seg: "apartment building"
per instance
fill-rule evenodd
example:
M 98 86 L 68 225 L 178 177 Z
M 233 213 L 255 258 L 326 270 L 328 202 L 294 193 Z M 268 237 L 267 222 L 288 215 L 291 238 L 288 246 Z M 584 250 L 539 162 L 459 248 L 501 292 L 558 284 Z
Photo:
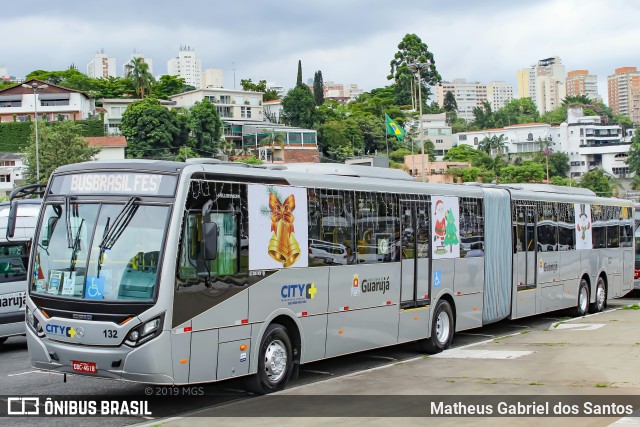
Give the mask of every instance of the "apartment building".
M 97 53 L 87 66 L 87 75 L 92 78 L 101 78 L 116 77 L 116 58 L 111 58 L 104 52 L 104 48 L 101 51 Z
M 573 97 L 583 95 L 594 101 L 600 101 L 602 97 L 598 94 L 597 81 L 597 75 L 593 74 L 589 74 L 589 70 L 574 70 L 568 72 L 567 75 L 565 84 L 567 97 Z
M 634 120 L 636 124 L 640 123 L 637 116 L 635 121 L 633 117 L 634 112 L 637 107 L 634 105 L 640 91 L 640 74 L 636 67 L 622 67 L 616 69 L 613 75 L 608 75 L 608 95 L 609 105 L 616 114 L 624 115 Z
M 446 113 L 442 113 L 440 114 L 424 114 L 422 117 L 423 138 L 419 138 L 417 139 L 430 140 L 434 145 L 434 155 L 436 156 L 436 160 L 442 160 L 443 156 L 453 147 L 453 141 L 452 128 L 448 125 L 447 120 Z M 411 125 L 419 130 L 419 123 Z
M 513 86 L 503 81 L 494 81 L 486 84 L 487 90 L 487 100 L 491 105 L 493 111 L 496 111 L 502 108 L 511 101 L 513 100 Z
M 27 121 L 34 120 L 36 105 L 39 119 L 43 119 L 47 121 L 66 120 L 81 120 L 86 119 L 95 114 L 95 104 L 88 94 L 35 79 L 30 79 L 23 84 L 31 87 L 34 82 L 40 87 L 47 86 L 37 90 L 36 96 L 31 88 L 19 84 L 0 90 L 0 122 Z
M 473 109 L 476 107 L 481 107 L 483 102 L 488 100 L 487 93 L 487 84 L 476 82 L 468 82 L 464 79 L 455 79 L 451 82 L 443 82 L 436 87 L 436 101 L 441 108 L 444 104 L 444 100 L 447 92 L 452 92 L 456 101 L 458 109 L 458 117 L 462 118 L 468 121 L 474 120 Z
M 224 74 L 222 69 L 206 69 L 202 75 L 202 83 L 201 88 L 205 89 L 218 88 L 224 88 Z
M 540 114 L 543 114 L 559 106 L 566 95 L 565 79 L 566 81 L 565 67 L 562 63 L 560 57 L 552 57 L 539 60 L 537 64 L 532 65 L 527 69 L 522 69 L 517 72 L 518 86 L 518 98 L 530 97 L 536 105 Z
M 202 87 L 202 71 L 201 60 L 196 57 L 195 50 L 188 46 L 180 46 L 177 57 L 169 59 L 167 63 L 168 74 L 182 77 L 188 85 L 194 86 L 197 90 Z

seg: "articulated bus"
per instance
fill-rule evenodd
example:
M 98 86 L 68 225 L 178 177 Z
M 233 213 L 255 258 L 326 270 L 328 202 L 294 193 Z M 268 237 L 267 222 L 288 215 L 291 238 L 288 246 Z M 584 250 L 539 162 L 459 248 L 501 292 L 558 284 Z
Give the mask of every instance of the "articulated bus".
M 303 363 L 416 340 L 426 352 L 435 353 L 449 348 L 455 333 L 506 319 L 515 319 L 570 307 L 579 315 L 603 310 L 607 299 L 624 296 L 633 287 L 633 204 L 624 200 L 596 197 L 590 190 L 539 185 L 439 185 L 417 182 L 403 171 L 332 164 L 257 166 L 198 159 L 185 163 L 154 161 L 93 162 L 59 167 L 49 179 L 31 253 L 26 317 L 29 354 L 34 368 L 154 384 L 179 385 L 212 382 L 245 375 L 248 388 L 263 394 L 282 389 Z
M 28 257 L 32 239 L 42 200 L 30 199 L 17 201 L 20 205 L 19 216 L 15 221 L 13 238 L 5 239 L 5 233 L 0 234 L 0 344 L 4 343 L 10 336 L 25 335 L 25 315 L 27 284 Z M 10 209 L 10 204 L 6 202 L 0 204 L 0 230 L 6 230 L 8 217 Z

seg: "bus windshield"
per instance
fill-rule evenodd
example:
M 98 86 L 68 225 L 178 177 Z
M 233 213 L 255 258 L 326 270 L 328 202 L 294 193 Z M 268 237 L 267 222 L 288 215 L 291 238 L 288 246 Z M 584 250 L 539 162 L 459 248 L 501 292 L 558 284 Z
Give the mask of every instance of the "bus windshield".
M 46 206 L 37 242 L 30 293 L 69 298 L 112 301 L 135 300 L 150 300 L 154 298 L 160 254 L 165 232 L 169 207 L 132 204 L 86 204 L 73 202 L 68 204 L 50 204 Z

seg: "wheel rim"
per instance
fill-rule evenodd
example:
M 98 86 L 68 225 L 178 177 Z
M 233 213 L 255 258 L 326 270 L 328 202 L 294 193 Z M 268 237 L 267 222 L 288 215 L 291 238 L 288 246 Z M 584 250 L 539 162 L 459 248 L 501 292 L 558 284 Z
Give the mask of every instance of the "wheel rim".
M 437 317 L 436 326 L 436 337 L 438 341 L 442 344 L 446 343 L 449 336 L 450 326 L 450 321 L 449 317 L 445 311 L 441 311 Z
M 273 339 L 267 347 L 265 354 L 265 372 L 270 382 L 277 383 L 282 380 L 286 372 L 288 357 L 286 348 L 282 341 Z
M 604 285 L 601 281 L 598 282 L 597 295 L 597 306 L 600 311 L 604 306 L 606 296 L 605 292 Z
M 586 288 L 584 286 L 580 288 L 579 303 L 579 308 L 581 313 L 585 313 L 587 309 L 588 303 L 588 296 Z

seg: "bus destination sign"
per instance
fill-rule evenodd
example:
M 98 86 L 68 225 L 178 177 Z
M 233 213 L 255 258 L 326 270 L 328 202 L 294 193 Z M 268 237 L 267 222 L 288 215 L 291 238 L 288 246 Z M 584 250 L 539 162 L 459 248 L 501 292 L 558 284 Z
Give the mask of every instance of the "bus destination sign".
M 122 194 L 158 196 L 173 196 L 175 191 L 177 181 L 177 177 L 169 175 L 140 173 L 98 172 L 100 173 L 86 173 L 66 175 L 56 177 L 51 187 L 51 194 L 57 195 L 86 194 Z

